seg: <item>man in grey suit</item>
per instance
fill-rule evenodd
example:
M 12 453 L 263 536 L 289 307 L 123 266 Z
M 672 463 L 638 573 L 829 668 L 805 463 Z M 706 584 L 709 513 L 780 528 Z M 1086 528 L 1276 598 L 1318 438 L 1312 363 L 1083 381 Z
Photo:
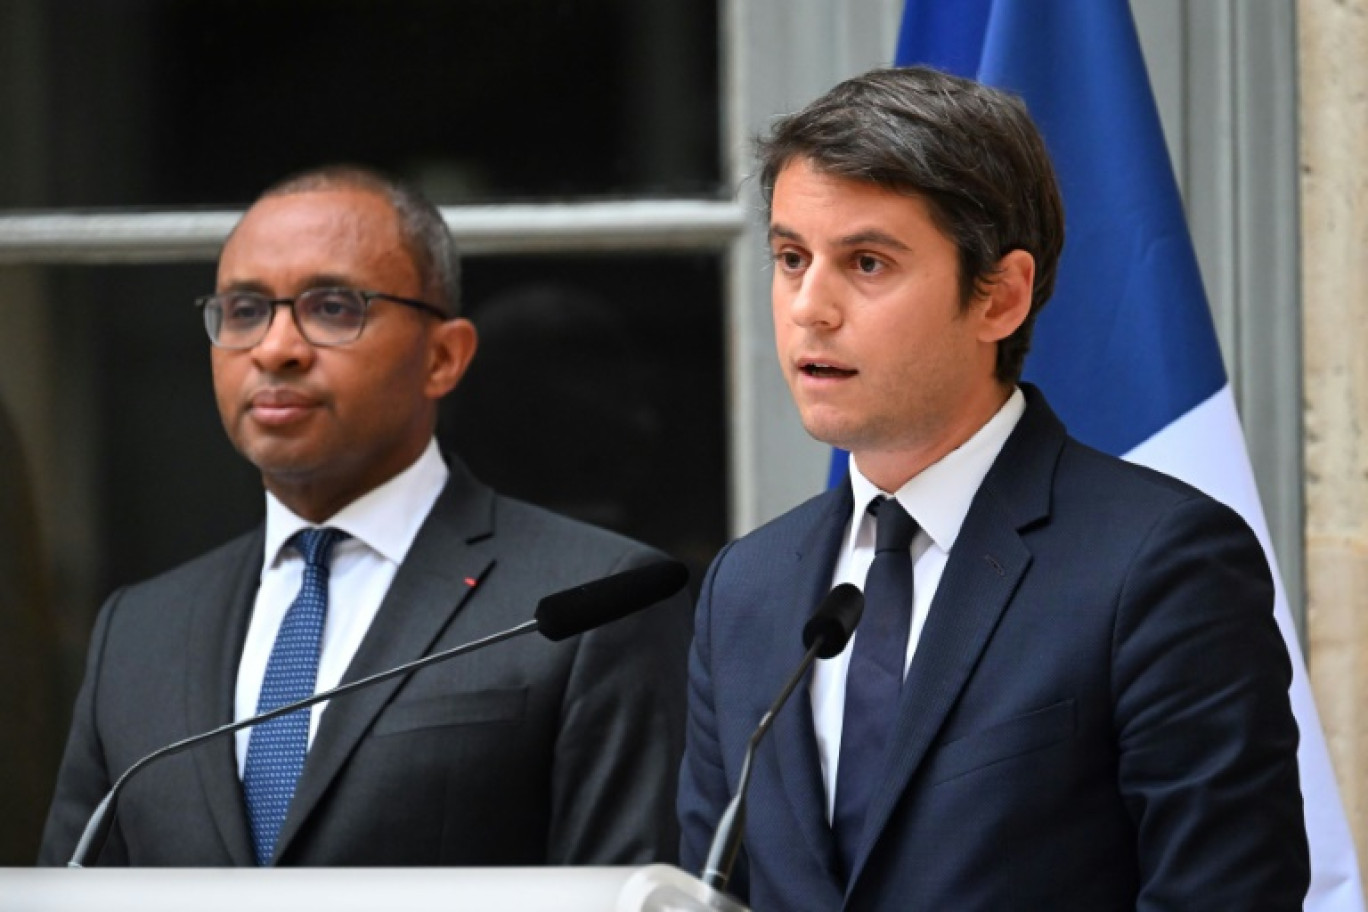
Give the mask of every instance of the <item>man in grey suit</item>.
M 476 328 L 458 315 L 454 245 L 437 209 L 410 189 L 366 169 L 328 167 L 287 180 L 264 193 L 233 230 L 220 257 L 216 293 L 199 301 L 211 341 L 214 388 L 222 421 L 235 446 L 260 470 L 267 495 L 264 525 L 166 574 L 116 592 L 100 611 L 40 854 L 42 864 L 67 860 L 91 811 L 119 775 L 140 757 L 173 741 L 526 621 L 541 596 L 662 558 L 646 546 L 497 495 L 438 449 L 434 435 L 439 400 L 457 386 L 476 350 Z M 619 864 L 672 859 L 678 834 L 671 807 L 682 741 L 684 658 L 689 633 L 688 602 L 679 595 L 667 604 L 559 643 L 527 636 L 262 724 L 150 765 L 124 789 L 100 863 L 143 865 L 476 865 Z

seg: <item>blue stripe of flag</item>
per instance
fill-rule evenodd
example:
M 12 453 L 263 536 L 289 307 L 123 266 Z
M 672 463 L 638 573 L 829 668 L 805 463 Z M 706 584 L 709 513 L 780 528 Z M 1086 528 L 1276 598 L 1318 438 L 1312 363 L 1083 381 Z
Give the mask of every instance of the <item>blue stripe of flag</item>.
M 1060 181 L 1066 209 L 1066 242 L 1054 296 L 1039 319 L 1025 377 L 1040 386 L 1075 436 L 1111 453 L 1122 455 L 1224 387 L 1227 378 L 1127 0 L 911 0 L 906 4 L 896 59 L 899 64 L 926 63 L 1021 94 L 1046 138 Z

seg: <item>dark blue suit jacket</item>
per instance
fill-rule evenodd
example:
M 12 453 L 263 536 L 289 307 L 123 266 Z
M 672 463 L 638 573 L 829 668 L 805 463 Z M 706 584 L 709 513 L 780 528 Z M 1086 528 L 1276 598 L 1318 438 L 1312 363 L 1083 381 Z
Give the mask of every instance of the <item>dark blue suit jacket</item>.
M 1259 543 L 1237 514 L 1178 481 L 1090 450 L 1070 438 L 1037 391 L 1027 386 L 1027 410 L 982 484 L 950 555 L 903 689 L 889 755 L 871 800 L 869 824 L 848 885 L 841 881 L 825 805 L 810 704 L 804 689 L 781 714 L 755 760 L 743 854 L 733 886 L 758 910 L 897 909 L 920 910 L 1300 909 L 1310 876 L 1296 760 L 1297 732 L 1289 701 L 1290 662 L 1272 615 L 1273 586 Z M 835 556 L 851 510 L 849 488 L 843 484 L 730 545 L 714 561 L 700 598 L 690 663 L 690 714 L 679 801 L 683 866 L 698 871 L 719 815 L 734 788 L 747 739 L 803 652 L 799 630 L 831 584 Z

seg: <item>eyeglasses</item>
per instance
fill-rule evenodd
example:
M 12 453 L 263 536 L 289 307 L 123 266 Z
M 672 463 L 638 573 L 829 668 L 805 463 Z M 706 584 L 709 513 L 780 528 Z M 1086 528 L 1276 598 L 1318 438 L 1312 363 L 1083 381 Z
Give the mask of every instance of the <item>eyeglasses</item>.
M 315 346 L 330 347 L 346 345 L 359 338 L 365 326 L 368 310 L 374 300 L 383 299 L 423 311 L 445 320 L 450 316 L 436 306 L 420 301 L 379 292 L 340 288 L 311 288 L 292 298 L 271 298 L 261 293 L 249 291 L 233 291 L 204 296 L 194 302 L 202 311 L 206 330 L 212 343 L 221 348 L 237 350 L 251 349 L 265 338 L 278 306 L 289 306 L 296 326 L 304 339 Z

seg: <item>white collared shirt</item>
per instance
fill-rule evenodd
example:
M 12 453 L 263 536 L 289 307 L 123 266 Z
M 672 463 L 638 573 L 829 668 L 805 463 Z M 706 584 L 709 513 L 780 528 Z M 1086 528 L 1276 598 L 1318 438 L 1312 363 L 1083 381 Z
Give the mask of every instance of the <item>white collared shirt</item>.
M 850 582 L 862 588 L 874 556 L 876 522 L 867 507 L 875 497 L 894 496 L 920 527 L 910 547 L 914 568 L 912 616 L 903 674 L 911 663 L 933 599 L 952 548 L 981 483 L 1025 410 L 1025 400 L 1018 388 L 996 414 L 965 443 L 891 493 L 881 491 L 859 471 L 856 457 L 849 464 L 854 508 L 837 559 L 832 585 Z M 827 821 L 833 815 L 848 666 L 858 631 L 839 655 L 816 663 L 809 690 L 826 794 Z
M 329 581 L 329 603 L 322 638 L 315 693 L 336 686 L 355 655 L 415 537 L 446 484 L 450 473 L 433 439 L 411 467 L 346 506 L 323 524 L 350 535 L 333 548 Z M 263 570 L 238 670 L 235 698 L 235 720 L 255 715 L 265 669 L 285 612 L 297 594 L 303 578 L 304 559 L 288 542 L 293 535 L 311 525 L 267 492 Z M 238 771 L 242 776 L 251 728 L 235 733 Z M 311 744 L 327 702 L 313 706 L 308 739 Z

